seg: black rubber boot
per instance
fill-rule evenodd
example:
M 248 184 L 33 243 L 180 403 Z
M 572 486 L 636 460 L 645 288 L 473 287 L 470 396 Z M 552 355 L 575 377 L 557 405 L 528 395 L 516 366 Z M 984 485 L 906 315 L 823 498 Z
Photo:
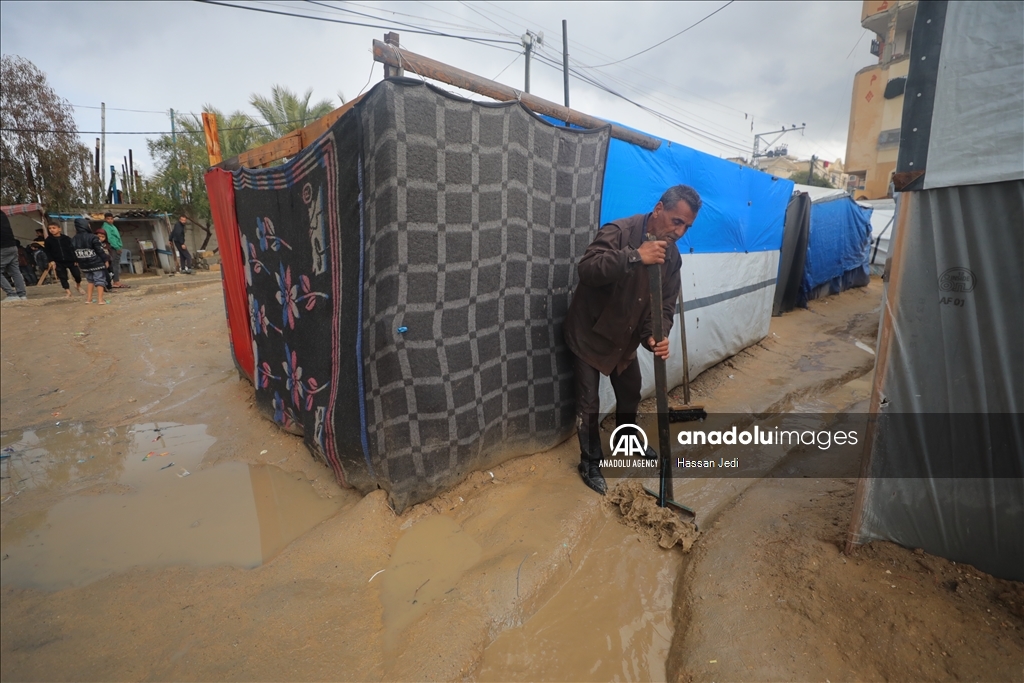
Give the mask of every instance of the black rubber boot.
M 605 495 L 607 491 L 607 484 L 600 470 L 599 463 L 595 461 L 584 460 L 578 465 L 578 470 L 584 483 L 590 488 L 601 495 Z

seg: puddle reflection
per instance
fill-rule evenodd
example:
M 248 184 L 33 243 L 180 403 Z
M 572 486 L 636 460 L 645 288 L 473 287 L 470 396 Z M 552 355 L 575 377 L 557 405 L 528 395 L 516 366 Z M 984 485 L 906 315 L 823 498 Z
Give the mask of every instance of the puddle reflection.
M 342 500 L 320 498 L 305 477 L 270 466 L 229 462 L 202 469 L 203 456 L 216 440 L 207 434 L 205 425 L 153 423 L 97 432 L 76 424 L 56 425 L 52 428 L 5 432 L 2 436 L 2 497 L 37 494 L 76 480 L 97 482 L 45 509 L 16 517 L 4 526 L 0 547 L 3 557 L 0 585 L 52 589 L 87 583 L 134 566 L 203 565 L 227 564 L 251 568 L 269 560 L 293 540 L 339 510 Z

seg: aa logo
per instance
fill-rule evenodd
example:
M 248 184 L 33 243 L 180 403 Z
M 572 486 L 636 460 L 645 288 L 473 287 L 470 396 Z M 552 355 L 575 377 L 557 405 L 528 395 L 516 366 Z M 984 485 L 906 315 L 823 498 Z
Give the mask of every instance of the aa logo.
M 618 425 L 611 435 L 609 442 L 612 457 L 618 456 L 627 457 L 645 457 L 648 445 L 648 438 L 643 429 L 633 424 Z

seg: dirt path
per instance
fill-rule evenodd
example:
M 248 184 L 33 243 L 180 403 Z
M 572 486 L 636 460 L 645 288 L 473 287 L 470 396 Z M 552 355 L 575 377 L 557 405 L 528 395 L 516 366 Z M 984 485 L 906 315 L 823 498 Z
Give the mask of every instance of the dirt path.
M 660 677 L 672 636 L 671 595 L 681 561 L 615 523 L 614 511 L 579 482 L 573 442 L 472 476 L 451 491 L 396 517 L 379 492 L 365 497 L 337 488 L 328 470 L 310 457 L 299 439 L 283 433 L 251 408 L 252 387 L 239 380 L 229 355 L 222 295 L 215 279 L 205 287 L 198 278 L 114 294 L 107 308 L 46 300 L 4 307 L 0 313 L 0 430 L 34 475 L 3 480 L 0 514 L 5 582 L 0 592 L 0 675 L 3 680 L 451 680 L 469 677 L 645 680 Z M 195 457 L 190 477 L 170 482 L 212 482 L 229 467 L 252 481 L 204 497 L 253 508 L 258 566 L 169 560 L 114 571 L 76 586 L 28 588 L 6 583 L 28 542 L 68 520 L 67 505 L 115 504 L 145 498 L 149 477 L 162 476 L 163 457 L 146 429 L 163 429 L 168 457 Z M 879 293 L 877 283 L 775 320 L 768 339 L 700 376 L 696 395 L 715 410 L 753 413 L 791 407 L 869 372 Z M 331 500 L 336 513 L 308 531 L 294 529 L 284 549 L 267 540 L 265 531 L 296 525 L 282 507 L 262 507 L 261 499 L 280 499 L 282 481 L 296 494 Z M 687 494 L 699 501 L 702 519 L 721 521 L 707 536 L 709 549 L 730 517 L 718 515 L 750 482 L 703 482 Z M 185 524 L 167 537 L 209 529 L 209 521 L 184 516 L 194 508 L 186 497 L 153 512 L 136 513 L 132 529 L 145 531 L 149 519 Z M 576 599 L 578 593 L 625 576 L 650 585 L 649 594 L 618 585 L 617 610 L 604 609 L 601 598 Z M 680 653 L 701 648 L 689 645 L 669 659 L 668 676 L 681 675 Z M 778 616 L 767 609 L 753 623 L 768 629 Z M 797 678 L 803 669 L 779 669 L 781 678 Z M 739 577 L 745 566 L 719 565 Z M 788 520 L 810 514 L 797 505 Z M 945 650 L 955 660 L 965 655 L 955 648 Z
M 668 667 L 670 679 L 681 681 L 770 681 L 855 680 L 888 681 L 1024 681 L 1024 584 L 1000 580 L 967 566 L 885 542 L 873 542 L 847 556 L 842 553 L 857 479 L 815 476 L 844 469 L 849 477 L 856 477 L 858 463 L 831 463 L 817 455 L 798 454 L 786 459 L 785 468 L 804 474 L 760 480 L 723 512 L 708 531 L 677 582 L 676 613 L 677 628 Z M 866 384 L 853 394 L 866 396 Z

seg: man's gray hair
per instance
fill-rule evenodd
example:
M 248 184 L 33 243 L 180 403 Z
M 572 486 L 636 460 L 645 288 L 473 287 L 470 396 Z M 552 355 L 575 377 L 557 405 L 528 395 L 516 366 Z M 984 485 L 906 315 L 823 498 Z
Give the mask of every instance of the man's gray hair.
M 680 184 L 667 189 L 661 197 L 660 201 L 665 209 L 673 209 L 679 201 L 685 201 L 695 215 L 699 212 L 702 206 L 702 201 L 699 195 L 695 189 L 687 185 Z

